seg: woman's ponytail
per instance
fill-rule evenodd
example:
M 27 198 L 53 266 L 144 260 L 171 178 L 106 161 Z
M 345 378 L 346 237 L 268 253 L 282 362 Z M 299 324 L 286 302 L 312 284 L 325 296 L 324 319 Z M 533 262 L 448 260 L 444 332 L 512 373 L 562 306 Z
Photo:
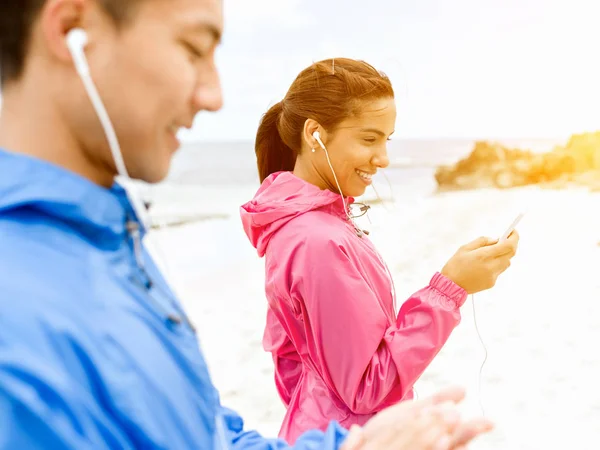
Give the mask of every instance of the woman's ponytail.
M 280 171 L 293 171 L 296 160 L 296 153 L 284 143 L 280 135 L 279 129 L 281 125 L 283 106 L 282 102 L 278 102 L 269 109 L 263 116 L 258 129 L 255 144 L 255 151 L 257 159 L 257 165 L 261 184 L 270 174 Z

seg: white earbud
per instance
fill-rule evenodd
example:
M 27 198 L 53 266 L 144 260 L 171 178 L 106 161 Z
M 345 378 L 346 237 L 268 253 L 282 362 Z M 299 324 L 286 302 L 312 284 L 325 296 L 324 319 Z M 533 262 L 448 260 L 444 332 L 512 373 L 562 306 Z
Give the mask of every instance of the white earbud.
M 319 131 L 315 131 L 312 135 L 313 137 L 319 144 L 324 151 L 327 151 L 320 137 L 320 133 Z
M 88 39 L 87 33 L 81 28 L 73 28 L 67 35 L 66 42 L 71 54 L 77 71 L 81 74 L 89 74 L 89 68 L 85 56 L 84 50 L 86 45 L 87 45 Z

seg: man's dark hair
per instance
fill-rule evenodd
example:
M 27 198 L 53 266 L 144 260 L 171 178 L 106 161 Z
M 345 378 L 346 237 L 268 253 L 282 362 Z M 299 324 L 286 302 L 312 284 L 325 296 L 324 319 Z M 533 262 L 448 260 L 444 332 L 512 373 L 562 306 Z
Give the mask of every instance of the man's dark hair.
M 33 25 L 47 0 L 0 0 L 0 85 L 4 85 L 8 82 L 18 79 L 22 74 L 29 45 Z M 118 25 L 131 14 L 131 7 L 137 0 L 97 0 Z

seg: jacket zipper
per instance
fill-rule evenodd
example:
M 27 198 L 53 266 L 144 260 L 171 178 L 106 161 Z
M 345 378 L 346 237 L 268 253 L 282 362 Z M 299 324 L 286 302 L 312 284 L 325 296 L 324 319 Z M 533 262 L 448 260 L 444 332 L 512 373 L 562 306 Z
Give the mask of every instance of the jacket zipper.
M 167 321 L 175 325 L 180 325 L 183 321 L 181 317 L 168 311 L 164 306 L 153 297 L 151 291 L 156 288 L 146 269 L 143 252 L 140 229 L 139 223 L 132 219 L 126 221 L 126 228 L 133 245 L 133 250 L 136 268 L 140 275 L 141 283 L 148 296 L 158 309 L 162 311 Z M 188 319 L 186 320 L 194 333 L 195 329 Z
M 380 262 L 384 268 L 387 277 L 390 285 L 390 293 L 392 297 L 394 314 L 396 317 L 398 313 L 395 286 L 392 276 L 387 265 L 379 253 L 377 249 L 373 245 L 373 249 Z M 361 239 L 370 233 L 357 227 L 355 223 L 346 215 L 345 219 L 348 223 L 354 230 L 358 238 Z

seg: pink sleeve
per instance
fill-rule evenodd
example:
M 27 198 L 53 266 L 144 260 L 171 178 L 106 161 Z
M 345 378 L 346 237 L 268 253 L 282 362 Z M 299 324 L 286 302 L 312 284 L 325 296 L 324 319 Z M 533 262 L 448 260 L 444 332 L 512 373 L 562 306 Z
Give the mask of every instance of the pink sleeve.
M 321 371 L 321 375 L 330 388 L 336 392 L 354 414 L 370 414 L 401 400 L 432 361 L 460 321 L 459 307 L 466 301 L 466 291 L 438 273 L 434 275 L 429 285 L 411 296 L 402 306 L 395 323 L 390 326 L 377 298 L 379 293 L 372 290 L 344 251 L 337 243 L 329 241 L 318 246 L 306 244 L 294 259 L 292 276 L 298 280 L 297 289 L 304 302 L 303 313 L 310 357 Z

